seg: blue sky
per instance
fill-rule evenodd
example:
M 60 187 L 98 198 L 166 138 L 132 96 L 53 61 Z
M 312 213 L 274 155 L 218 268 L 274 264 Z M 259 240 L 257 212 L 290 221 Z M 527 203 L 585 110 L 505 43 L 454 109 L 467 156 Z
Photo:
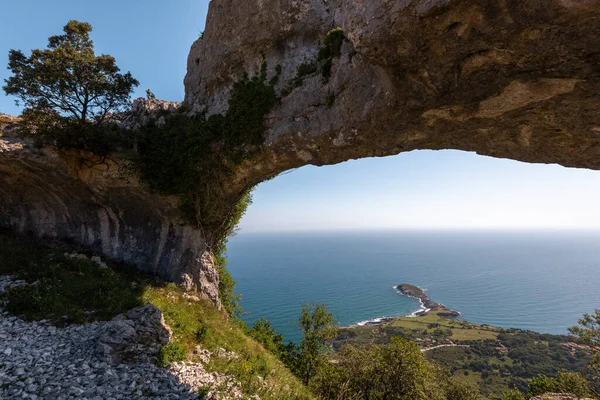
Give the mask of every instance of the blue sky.
M 536 228 L 559 229 L 600 229 L 600 172 L 565 168 L 554 165 L 535 165 L 496 159 L 455 151 L 419 151 L 378 159 L 365 159 L 322 168 L 308 167 L 289 172 L 259 186 L 254 195 L 254 202 L 241 224 L 242 231 L 369 229 L 527 229 Z M 134 96 L 142 96 L 148 87 L 161 99 L 180 101 L 184 96 L 183 82 L 189 48 L 204 27 L 208 1 L 180 0 L 176 2 L 129 0 L 96 2 L 76 0 L 22 0 L 2 3 L 3 22 L 0 26 L 0 65 L 6 65 L 8 50 L 14 48 L 29 52 L 32 48 L 45 48 L 48 36 L 60 33 L 63 25 L 70 19 L 90 22 L 94 29 L 92 36 L 98 53 L 108 53 L 114 56 L 123 71 L 130 71 L 141 83 Z M 19 114 L 13 100 L 0 93 L 0 112 Z M 10 72 L 1 67 L 0 78 L 5 79 Z
M 416 151 L 391 157 L 364 159 L 326 167 L 306 167 L 288 173 L 261 185 L 255 193 L 254 202 L 242 223 L 244 230 L 335 229 L 589 229 L 600 229 L 600 171 L 569 169 L 555 165 L 527 164 L 505 159 L 496 159 L 458 151 Z
M 76 0 L 26 0 L 10 1 L 2 1 L 3 22 L 0 26 L 0 77 L 2 81 L 10 74 L 6 68 L 9 49 L 19 49 L 28 54 L 31 49 L 46 47 L 48 36 L 62 33 L 62 27 L 71 19 L 89 22 L 93 28 L 91 35 L 97 53 L 107 53 L 113 55 L 122 71 L 129 71 L 141 82 L 133 97 L 145 96 L 145 90 L 149 88 L 160 98 L 180 102 L 184 97 L 183 81 L 189 49 L 204 28 L 208 4 L 208 0 L 178 0 L 173 2 L 164 0 L 106 0 L 98 1 Z M 12 98 L 7 98 L 2 91 L 0 95 L 0 112 L 15 114 L 19 112 Z

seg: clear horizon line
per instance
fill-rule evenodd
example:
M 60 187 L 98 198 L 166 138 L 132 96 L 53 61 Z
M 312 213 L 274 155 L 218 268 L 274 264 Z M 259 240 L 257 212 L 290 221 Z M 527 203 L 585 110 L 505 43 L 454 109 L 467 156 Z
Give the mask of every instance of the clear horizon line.
M 294 228 L 272 229 L 240 229 L 233 234 L 235 235 L 249 233 L 301 233 L 324 232 L 371 232 L 394 231 L 400 232 L 413 231 L 429 232 L 454 231 L 473 231 L 482 232 L 480 231 L 495 232 L 536 231 L 559 232 L 596 232 L 600 233 L 600 227 L 392 227 L 382 227 L 380 228 Z

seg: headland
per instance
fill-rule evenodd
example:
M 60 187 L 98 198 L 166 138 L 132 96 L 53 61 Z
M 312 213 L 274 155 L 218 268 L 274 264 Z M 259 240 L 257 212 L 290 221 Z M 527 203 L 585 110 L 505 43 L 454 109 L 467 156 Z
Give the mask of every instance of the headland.
M 414 298 L 418 300 L 421 306 L 419 310 L 410 315 L 414 317 L 427 315 L 429 312 L 436 311 L 439 316 L 444 317 L 457 317 L 461 315 L 461 313 L 450 309 L 443 304 L 432 301 L 428 296 L 425 291 L 417 286 L 405 283 L 401 283 L 394 287 L 398 292 L 408 297 Z

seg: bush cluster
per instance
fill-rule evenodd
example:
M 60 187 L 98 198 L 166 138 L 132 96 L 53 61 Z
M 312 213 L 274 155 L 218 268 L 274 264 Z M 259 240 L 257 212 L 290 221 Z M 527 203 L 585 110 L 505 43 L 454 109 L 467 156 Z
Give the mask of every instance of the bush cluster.
M 148 286 L 148 280 L 140 279 L 144 275 L 121 265 L 118 271 L 111 266 L 104 268 L 87 259 L 70 258 L 60 251 L 46 249 L 32 242 L 0 234 L 0 275 L 11 275 L 18 279 L 24 280 L 30 284 L 9 289 L 6 293 L 0 294 L 0 299 L 6 302 L 4 309 L 10 313 L 28 320 L 48 319 L 59 325 L 109 319 L 132 308 L 142 305 L 144 292 Z

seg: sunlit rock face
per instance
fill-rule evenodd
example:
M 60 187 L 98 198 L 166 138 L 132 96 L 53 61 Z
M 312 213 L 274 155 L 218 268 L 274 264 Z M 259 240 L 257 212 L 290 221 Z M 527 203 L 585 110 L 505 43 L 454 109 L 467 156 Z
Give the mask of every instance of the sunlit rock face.
M 10 151 L 0 151 L 0 228 L 20 234 L 52 240 L 57 240 L 104 255 L 114 260 L 135 264 L 144 271 L 179 284 L 190 290 L 196 289 L 204 296 L 220 307 L 218 295 L 218 275 L 201 234 L 196 230 L 181 223 L 176 200 L 151 194 L 142 188 L 133 176 L 126 176 L 118 160 L 101 158 L 89 153 L 73 151 L 59 152 L 48 149 L 34 154 L 28 151 L 27 145 L 16 143 L 13 137 Z M 0 138 L 0 142 L 10 142 L 5 138 Z
M 221 183 L 228 204 L 234 204 L 246 188 L 289 169 L 307 165 L 326 165 L 363 157 L 384 156 L 420 149 L 456 149 L 529 162 L 552 163 L 600 170 L 600 0 L 212 0 L 205 32 L 192 46 L 188 61 L 184 107 L 187 112 L 225 112 L 233 84 L 245 74 L 255 75 L 266 62 L 269 80 L 280 72 L 276 88 L 281 100 L 266 117 L 266 138 L 261 150 L 234 168 L 227 181 Z M 201 232 L 181 222 L 176 200 L 149 193 L 132 178 L 119 175 L 119 163 L 78 153 L 32 152 L 13 138 L 0 139 L 0 227 L 23 233 L 68 241 L 119 260 L 135 263 L 142 269 L 199 291 L 218 305 L 218 276 Z M 340 27 L 345 38 L 329 59 L 320 59 L 319 52 L 330 31 Z
M 276 88 L 285 95 L 267 118 L 268 131 L 264 151 L 240 167 L 229 185 L 232 192 L 286 170 L 308 164 L 325 165 L 362 157 L 383 156 L 419 149 L 459 149 L 496 157 L 595 169 L 600 168 L 600 2 L 596 0 L 412 0 L 385 1 L 381 0 L 212 0 L 204 36 L 194 43 L 189 54 L 185 104 L 218 113 L 225 109 L 232 84 L 244 73 L 256 74 L 264 58 L 272 76 L 280 65 L 282 73 Z M 314 62 L 329 30 L 340 27 L 346 36 L 339 57 L 334 57 L 330 76 L 326 79 L 320 71 L 305 76 L 302 84 L 286 94 L 284 90 L 303 64 Z

